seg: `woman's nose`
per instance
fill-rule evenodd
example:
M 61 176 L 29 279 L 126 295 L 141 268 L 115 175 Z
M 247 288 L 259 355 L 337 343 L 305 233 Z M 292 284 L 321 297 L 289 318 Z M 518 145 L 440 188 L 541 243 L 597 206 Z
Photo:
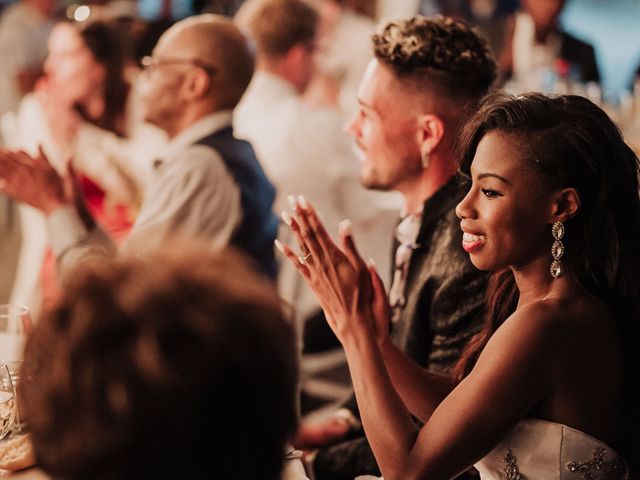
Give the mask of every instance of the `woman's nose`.
M 470 200 L 471 193 L 471 189 L 467 194 L 458 204 L 455 209 L 455 212 L 458 218 L 462 219 L 471 217 L 471 198 Z

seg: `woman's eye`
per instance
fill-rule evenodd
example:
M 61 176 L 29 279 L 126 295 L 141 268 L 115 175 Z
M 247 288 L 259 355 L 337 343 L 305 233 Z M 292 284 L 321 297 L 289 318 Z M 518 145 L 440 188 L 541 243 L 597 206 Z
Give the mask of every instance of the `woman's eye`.
M 501 194 L 494 190 L 484 188 L 480 191 L 489 199 L 493 199 L 498 197 L 502 195 Z

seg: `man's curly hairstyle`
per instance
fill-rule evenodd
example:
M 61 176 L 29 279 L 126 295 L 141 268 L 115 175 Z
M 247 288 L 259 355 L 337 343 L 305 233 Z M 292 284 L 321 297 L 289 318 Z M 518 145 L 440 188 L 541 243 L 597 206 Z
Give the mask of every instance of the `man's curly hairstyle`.
M 399 78 L 413 80 L 418 87 L 425 83 L 431 88 L 436 88 L 437 92 L 452 98 L 461 95 L 465 97 L 480 97 L 488 92 L 496 77 L 496 64 L 485 40 L 464 22 L 441 16 L 429 18 L 418 15 L 410 19 L 391 22 L 382 27 L 382 31 L 372 36 L 376 58 L 392 69 Z

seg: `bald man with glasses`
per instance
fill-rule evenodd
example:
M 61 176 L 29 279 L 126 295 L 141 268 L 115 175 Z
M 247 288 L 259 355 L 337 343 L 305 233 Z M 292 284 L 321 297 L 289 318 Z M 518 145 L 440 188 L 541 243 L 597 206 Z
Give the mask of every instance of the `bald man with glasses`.
M 268 277 L 275 278 L 276 268 L 273 248 L 278 222 L 271 209 L 275 196 L 275 190 L 262 171 L 250 144 L 235 138 L 231 126 L 232 112 L 253 76 L 254 58 L 246 38 L 227 18 L 214 15 L 200 15 L 178 22 L 161 36 L 151 56 L 143 60 L 144 70 L 140 85 L 146 120 L 165 130 L 170 141 L 162 157 L 154 161 L 154 170 L 145 190 L 141 209 L 129 237 L 120 248 L 130 253 L 141 254 L 175 236 L 204 239 L 217 249 L 229 244 L 234 245 L 254 259 L 256 266 Z M 22 152 L 0 151 L 0 188 L 12 197 L 38 208 L 46 214 L 49 239 L 59 261 L 65 266 L 91 253 L 114 253 L 115 246 L 88 214 L 74 188 L 71 174 L 63 179 L 51 168 L 43 154 L 34 159 Z

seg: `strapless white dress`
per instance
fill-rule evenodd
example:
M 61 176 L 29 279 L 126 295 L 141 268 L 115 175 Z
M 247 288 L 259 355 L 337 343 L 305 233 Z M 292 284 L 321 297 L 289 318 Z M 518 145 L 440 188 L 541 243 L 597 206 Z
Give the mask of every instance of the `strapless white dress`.
M 482 480 L 625 480 L 629 478 L 626 465 L 617 452 L 604 443 L 585 433 L 562 424 L 538 419 L 527 419 L 519 422 L 491 452 L 473 466 L 479 471 Z M 367 475 L 356 477 L 356 480 L 385 479 Z
M 623 480 L 628 478 L 626 465 L 616 451 L 588 434 L 562 424 L 536 419 L 527 419 L 519 422 L 513 430 L 487 455 L 474 466 L 480 472 L 481 480 Z

